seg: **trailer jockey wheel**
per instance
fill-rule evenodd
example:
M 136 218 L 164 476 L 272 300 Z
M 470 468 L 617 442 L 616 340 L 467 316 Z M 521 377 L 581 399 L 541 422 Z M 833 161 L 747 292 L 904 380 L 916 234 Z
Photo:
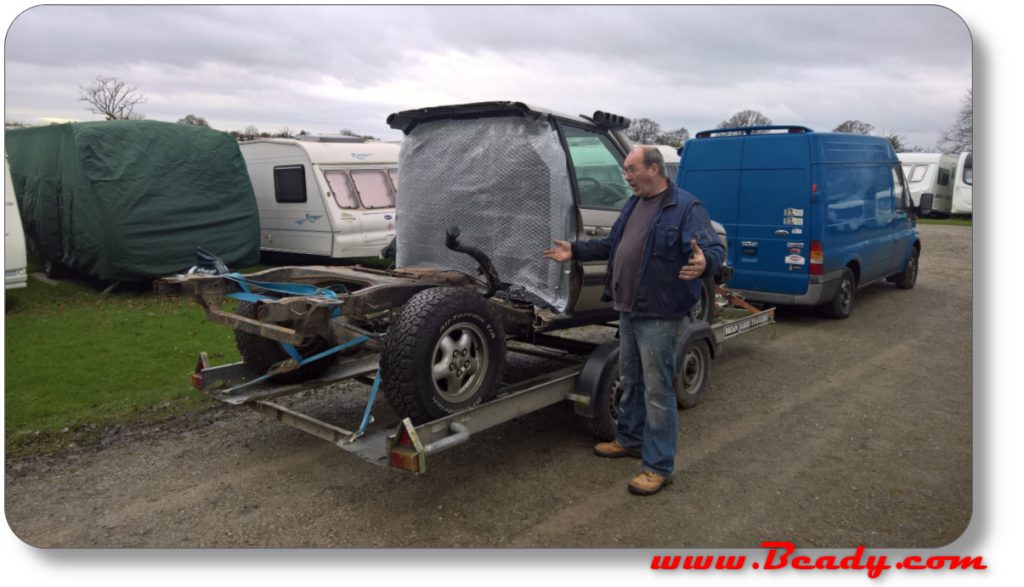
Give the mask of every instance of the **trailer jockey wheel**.
M 485 300 L 474 292 L 458 288 L 432 288 L 416 294 L 402 308 L 396 321 L 390 326 L 381 358 L 381 390 L 395 412 L 402 418 L 409 417 L 416 423 L 431 421 L 475 406 L 492 399 L 498 391 L 505 360 L 505 335 L 500 321 L 494 316 Z
M 290 357 L 278 342 L 258 335 L 235 330 L 236 345 L 246 365 L 254 372 L 260 374 L 266 373 L 276 364 Z M 315 378 L 324 373 L 335 361 L 337 354 L 332 354 L 293 370 L 273 376 L 270 380 L 281 383 L 293 383 Z M 296 347 L 301 356 L 305 358 L 324 351 L 336 345 L 335 341 L 317 337 L 312 343 Z M 256 318 L 256 305 L 241 301 L 236 311 L 238 315 L 249 318 Z

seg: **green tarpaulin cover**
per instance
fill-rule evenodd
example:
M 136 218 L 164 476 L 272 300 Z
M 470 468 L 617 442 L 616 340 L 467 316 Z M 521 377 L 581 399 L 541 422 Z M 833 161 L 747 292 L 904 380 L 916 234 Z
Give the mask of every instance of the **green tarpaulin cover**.
M 27 238 L 37 255 L 99 279 L 136 281 L 171 274 L 195 265 L 198 245 L 220 257 L 232 269 L 255 265 L 259 257 L 259 218 L 253 190 L 237 143 L 227 134 L 204 127 L 153 121 L 101 121 L 7 130 L 5 148 Z

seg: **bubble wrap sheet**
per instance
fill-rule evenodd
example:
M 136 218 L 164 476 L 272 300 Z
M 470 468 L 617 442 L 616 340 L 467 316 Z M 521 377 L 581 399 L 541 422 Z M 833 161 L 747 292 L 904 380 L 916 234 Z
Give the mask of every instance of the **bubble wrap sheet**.
M 568 303 L 569 265 L 543 259 L 542 252 L 555 239 L 570 240 L 576 235 L 576 220 L 566 159 L 557 134 L 546 120 L 532 120 L 512 116 L 462 120 L 444 120 L 424 123 L 414 128 L 403 141 L 399 164 L 401 176 L 396 209 L 397 233 L 397 266 L 448 269 L 479 277 L 478 264 L 469 256 L 445 248 L 446 228 L 456 226 L 461 230 L 460 243 L 482 250 L 491 258 L 503 283 L 510 284 L 512 296 L 564 312 Z

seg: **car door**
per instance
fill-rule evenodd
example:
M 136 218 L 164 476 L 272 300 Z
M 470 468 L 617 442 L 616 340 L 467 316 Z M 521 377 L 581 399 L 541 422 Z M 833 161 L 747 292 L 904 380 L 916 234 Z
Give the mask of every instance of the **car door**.
M 599 131 L 564 123 L 560 125 L 567 149 L 568 162 L 571 168 L 573 187 L 582 222 L 578 239 L 582 240 L 599 239 L 608 236 L 625 203 L 632 197 L 632 191 L 622 174 L 622 167 L 625 156 L 606 135 Z M 581 263 L 584 272 L 583 288 L 576 304 L 577 311 L 591 309 L 608 305 L 600 301 L 607 265 L 606 260 Z

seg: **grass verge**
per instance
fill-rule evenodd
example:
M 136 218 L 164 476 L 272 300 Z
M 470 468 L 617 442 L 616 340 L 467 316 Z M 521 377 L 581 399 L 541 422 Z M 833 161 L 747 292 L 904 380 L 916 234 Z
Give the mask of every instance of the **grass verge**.
M 187 298 L 161 298 L 144 289 L 119 289 L 105 296 L 95 285 L 69 279 L 52 286 L 31 276 L 27 288 L 5 292 L 5 436 L 8 458 L 49 451 L 96 440 L 104 428 L 140 422 L 153 422 L 206 409 L 214 404 L 188 385 L 199 351 L 208 351 L 212 363 L 221 364 L 239 360 L 231 330 L 208 321 L 199 306 Z
M 945 225 L 973 226 L 973 222 L 971 217 L 952 217 L 941 219 L 933 218 L 918 218 L 917 221 L 920 224 Z

